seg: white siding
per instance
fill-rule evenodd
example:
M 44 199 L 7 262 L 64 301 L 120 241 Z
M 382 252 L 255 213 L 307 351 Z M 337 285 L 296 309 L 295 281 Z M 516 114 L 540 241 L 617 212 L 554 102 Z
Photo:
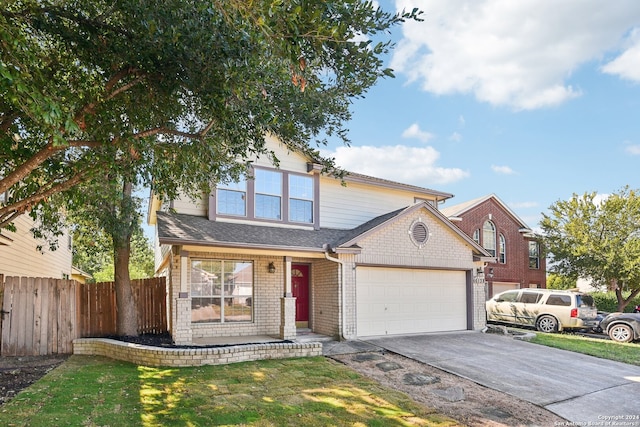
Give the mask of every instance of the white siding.
M 282 144 L 272 137 L 267 137 L 268 150 L 269 149 L 274 152 L 279 162 L 279 169 L 289 171 L 300 173 L 307 173 L 307 166 L 308 160 L 300 154 L 296 152 L 290 152 L 284 144 Z M 263 156 L 258 159 L 254 159 L 254 165 L 270 168 L 275 168 L 271 161 L 267 156 Z
M 17 228 L 15 233 L 3 230 L 3 235 L 13 240 L 8 246 L 0 245 L 0 274 L 7 276 L 41 277 L 62 278 L 64 274 L 71 278 L 72 252 L 68 245 L 68 237 L 66 233 L 59 237 L 59 248 L 55 251 L 49 251 L 47 243 L 34 239 L 30 231 L 34 223 L 30 217 L 24 215 L 13 221 Z M 37 250 L 38 244 L 43 245 L 43 254 Z
M 324 228 L 333 228 L 350 229 L 356 227 L 369 220 L 386 213 L 413 205 L 417 194 L 409 191 L 394 190 L 351 182 L 347 182 L 346 186 L 342 185 L 340 180 L 328 177 L 321 177 L 320 184 L 320 226 Z
M 183 214 L 198 216 L 207 216 L 208 204 L 208 197 L 203 194 L 201 199 L 196 201 L 191 200 L 189 197 L 185 196 L 173 200 L 172 205 L 173 209 L 178 213 Z

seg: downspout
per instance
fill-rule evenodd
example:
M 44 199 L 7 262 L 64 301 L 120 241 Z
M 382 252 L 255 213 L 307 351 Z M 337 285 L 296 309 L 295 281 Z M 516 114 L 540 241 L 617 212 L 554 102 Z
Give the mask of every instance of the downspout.
M 345 272 L 345 267 L 344 262 L 336 258 L 330 257 L 329 254 L 330 247 L 327 243 L 325 246 L 325 258 L 329 261 L 334 262 L 340 265 L 339 272 L 339 283 L 340 293 L 339 291 L 340 299 L 339 304 L 341 315 L 340 339 L 343 340 L 347 340 L 344 336 L 345 319 L 346 319 L 344 303 L 345 299 L 345 288 L 344 284 Z

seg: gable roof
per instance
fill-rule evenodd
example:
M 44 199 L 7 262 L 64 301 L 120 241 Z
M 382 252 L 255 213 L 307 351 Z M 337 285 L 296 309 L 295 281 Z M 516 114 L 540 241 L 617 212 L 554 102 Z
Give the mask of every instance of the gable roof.
M 355 229 L 353 235 L 342 244 L 346 246 L 355 245 L 357 241 L 394 221 L 412 213 L 419 209 L 427 209 L 443 226 L 451 231 L 466 243 L 470 245 L 476 254 L 482 257 L 494 258 L 482 247 L 448 220 L 440 211 L 427 202 L 420 202 L 410 206 L 393 212 L 370 221 Z M 371 224 L 373 220 L 377 220 L 377 224 Z
M 506 213 L 510 215 L 520 226 L 520 232 L 527 233 L 532 233 L 531 228 L 521 219 L 496 195 L 494 193 L 487 195 L 459 204 L 441 208 L 439 211 L 453 221 L 460 220 L 460 216 L 487 201 L 493 199 L 504 209 Z
M 329 250 L 336 252 L 359 252 L 358 241 L 369 234 L 420 208 L 426 208 L 446 227 L 471 246 L 475 254 L 481 257 L 492 257 L 486 251 L 444 217 L 440 212 L 428 203 L 420 202 L 409 207 L 383 214 L 349 230 L 326 228 L 316 230 L 308 229 L 297 229 L 240 223 L 211 221 L 206 218 L 192 215 L 157 212 L 157 227 L 159 244 L 180 245 L 212 246 L 274 250 L 291 250 L 311 252 L 325 252 Z
M 408 184 L 401 183 L 384 179 L 348 171 L 343 180 L 349 182 L 353 182 L 367 184 L 387 188 L 405 190 L 426 194 L 434 196 L 437 201 L 447 200 L 453 197 L 453 194 L 442 192 L 427 188 Z

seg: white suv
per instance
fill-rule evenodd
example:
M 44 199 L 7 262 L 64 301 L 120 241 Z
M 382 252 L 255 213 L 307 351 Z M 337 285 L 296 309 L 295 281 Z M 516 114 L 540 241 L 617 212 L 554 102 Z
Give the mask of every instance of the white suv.
M 559 290 L 527 288 L 502 292 L 486 302 L 487 321 L 503 322 L 520 325 L 533 326 L 541 332 L 555 332 L 567 329 L 584 329 L 596 326 L 597 310 L 591 296 L 575 290 Z

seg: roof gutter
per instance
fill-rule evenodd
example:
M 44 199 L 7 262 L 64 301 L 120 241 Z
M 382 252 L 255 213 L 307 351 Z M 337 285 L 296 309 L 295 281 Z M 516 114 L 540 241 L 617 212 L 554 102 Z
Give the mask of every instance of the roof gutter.
M 344 283 L 345 279 L 345 267 L 344 262 L 336 258 L 329 256 L 330 245 L 326 244 L 325 247 L 325 258 L 329 261 L 339 264 L 339 291 L 340 299 L 339 304 L 341 316 L 341 322 L 339 334 L 341 340 L 346 340 L 344 335 L 345 319 L 346 319 L 344 303 L 345 299 L 345 288 Z

